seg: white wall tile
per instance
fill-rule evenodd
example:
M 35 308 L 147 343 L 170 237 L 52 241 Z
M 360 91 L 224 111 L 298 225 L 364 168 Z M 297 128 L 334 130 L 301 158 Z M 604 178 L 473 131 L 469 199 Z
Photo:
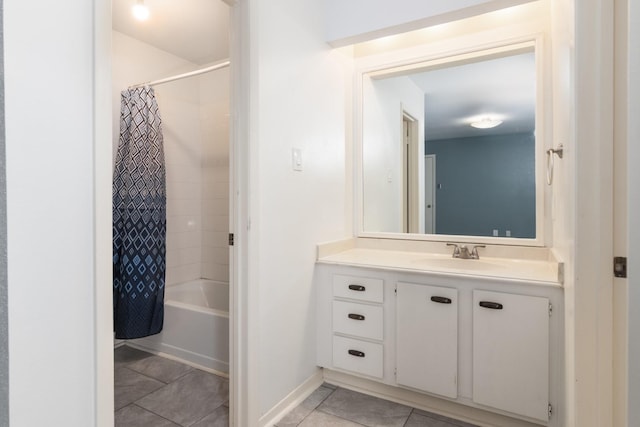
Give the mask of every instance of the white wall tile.
M 202 276 L 208 279 L 217 281 L 228 282 L 229 280 L 229 269 L 227 265 L 207 264 L 202 264 Z
M 167 204 L 167 216 L 176 216 L 174 217 L 183 216 L 201 216 L 202 203 L 201 198 L 192 199 L 172 200 L 168 197 Z
M 194 232 L 198 232 L 202 230 L 201 218 L 199 214 L 195 215 L 178 215 L 168 216 L 167 219 L 168 224 L 167 229 L 168 233 Z
M 189 199 L 199 199 L 201 196 L 201 186 L 193 183 L 173 181 L 167 181 L 167 198 L 170 200 L 176 200 L 174 201 Z
M 165 281 L 167 285 L 171 285 L 185 282 L 197 279 L 201 277 L 201 263 L 195 263 L 193 264 L 188 264 L 176 266 L 170 269 L 167 269 Z
M 229 265 L 229 247 L 219 247 L 207 246 L 203 245 L 202 250 L 202 262 L 223 265 Z
M 192 232 L 167 232 L 167 248 L 172 250 L 190 247 L 200 247 L 202 240 L 202 233 L 197 231 Z
M 229 215 L 208 215 L 204 214 L 202 220 L 202 231 L 212 231 L 223 232 L 227 233 L 229 229 Z M 206 239 L 202 239 L 205 245 L 207 243 Z

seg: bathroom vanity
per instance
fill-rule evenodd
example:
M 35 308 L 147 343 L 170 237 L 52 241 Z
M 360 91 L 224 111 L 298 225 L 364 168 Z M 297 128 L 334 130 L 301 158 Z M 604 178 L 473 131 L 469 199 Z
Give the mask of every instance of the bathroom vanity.
M 484 426 L 562 426 L 564 402 L 564 265 L 554 258 L 552 213 L 553 149 L 544 111 L 551 111 L 549 86 L 544 65 L 547 55 L 542 28 L 499 30 L 431 43 L 420 43 L 398 50 L 378 46 L 357 59 L 354 83 L 354 239 L 319 245 L 315 277 L 317 297 L 317 364 L 324 368 L 324 380 Z M 503 113 L 491 126 L 477 126 L 475 121 L 499 111 Z
M 320 248 L 316 273 L 317 307 L 317 364 L 324 368 L 327 380 L 435 411 L 477 420 L 473 412 L 465 413 L 462 406 L 451 406 L 451 402 L 500 414 L 541 425 L 555 426 L 554 411 L 561 407 L 563 348 L 563 316 L 562 265 L 551 258 L 543 248 L 532 250 L 533 258 L 505 258 L 484 256 L 477 260 L 453 259 L 443 242 L 439 253 L 353 247 L 330 250 Z

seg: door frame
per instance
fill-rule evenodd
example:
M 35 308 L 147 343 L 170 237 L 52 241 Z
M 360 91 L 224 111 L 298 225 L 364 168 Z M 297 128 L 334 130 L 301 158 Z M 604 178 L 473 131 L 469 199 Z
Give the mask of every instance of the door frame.
M 425 233 L 430 234 L 436 234 L 436 195 L 437 197 L 436 188 L 437 190 L 436 181 L 436 154 L 425 154 L 424 159 L 424 163 L 425 177 L 424 181 L 425 187 L 425 198 L 424 202 L 426 206 L 427 200 L 426 194 L 428 185 L 428 179 L 431 178 L 432 180 L 431 184 L 432 189 L 431 193 L 432 195 L 431 202 L 432 208 L 431 219 L 431 233 L 428 232 L 427 221 L 427 208 L 425 205 Z M 427 165 L 427 159 L 432 159 L 432 163 L 433 165 L 431 177 L 429 177 Z
M 249 192 L 251 152 L 250 146 L 251 106 L 250 98 L 251 76 L 249 66 L 254 62 L 256 54 L 250 50 L 251 41 L 249 4 L 248 0 L 221 0 L 230 5 L 231 31 L 230 58 L 232 62 L 230 69 L 232 89 L 231 102 L 230 163 L 231 182 L 230 217 L 231 232 L 235 233 L 235 241 L 230 252 L 230 426 L 242 426 L 257 425 L 259 418 L 257 376 L 258 358 L 254 347 L 257 343 L 257 318 L 247 314 L 256 312 L 257 303 L 255 290 L 250 289 L 252 271 L 249 264 L 249 249 L 254 238 L 249 232 Z M 112 281 L 111 253 L 112 249 L 111 188 L 112 177 L 111 70 L 112 66 L 111 43 L 112 25 L 111 0 L 93 0 L 94 72 L 94 168 L 95 272 L 94 326 L 95 330 L 95 425 L 99 427 L 112 427 L 114 422 L 113 340 Z
M 419 151 L 418 147 L 419 131 L 419 120 L 415 118 L 403 108 L 402 111 L 402 135 L 401 139 L 402 149 L 402 158 L 403 186 L 402 190 L 403 216 L 403 231 L 410 233 L 420 233 L 420 210 L 419 205 L 420 201 L 419 182 Z

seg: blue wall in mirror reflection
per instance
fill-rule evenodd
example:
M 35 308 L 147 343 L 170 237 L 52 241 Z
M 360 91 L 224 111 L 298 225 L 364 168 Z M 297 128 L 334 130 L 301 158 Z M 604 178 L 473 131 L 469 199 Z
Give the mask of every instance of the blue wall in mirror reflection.
M 535 238 L 535 139 L 532 133 L 513 134 L 427 141 L 425 152 L 436 156 L 436 188 L 435 192 L 436 218 L 436 234 L 487 236 L 493 236 L 496 229 L 502 238 L 510 231 L 511 237 L 522 238 Z

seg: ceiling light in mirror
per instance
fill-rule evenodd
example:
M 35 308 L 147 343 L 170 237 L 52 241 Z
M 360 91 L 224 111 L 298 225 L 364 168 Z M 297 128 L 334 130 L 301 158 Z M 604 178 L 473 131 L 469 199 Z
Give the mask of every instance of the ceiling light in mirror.
M 498 126 L 502 124 L 504 122 L 503 121 L 495 118 L 487 117 L 483 117 L 483 118 L 479 120 L 475 120 L 470 123 L 470 127 L 471 126 L 478 129 L 490 129 Z

